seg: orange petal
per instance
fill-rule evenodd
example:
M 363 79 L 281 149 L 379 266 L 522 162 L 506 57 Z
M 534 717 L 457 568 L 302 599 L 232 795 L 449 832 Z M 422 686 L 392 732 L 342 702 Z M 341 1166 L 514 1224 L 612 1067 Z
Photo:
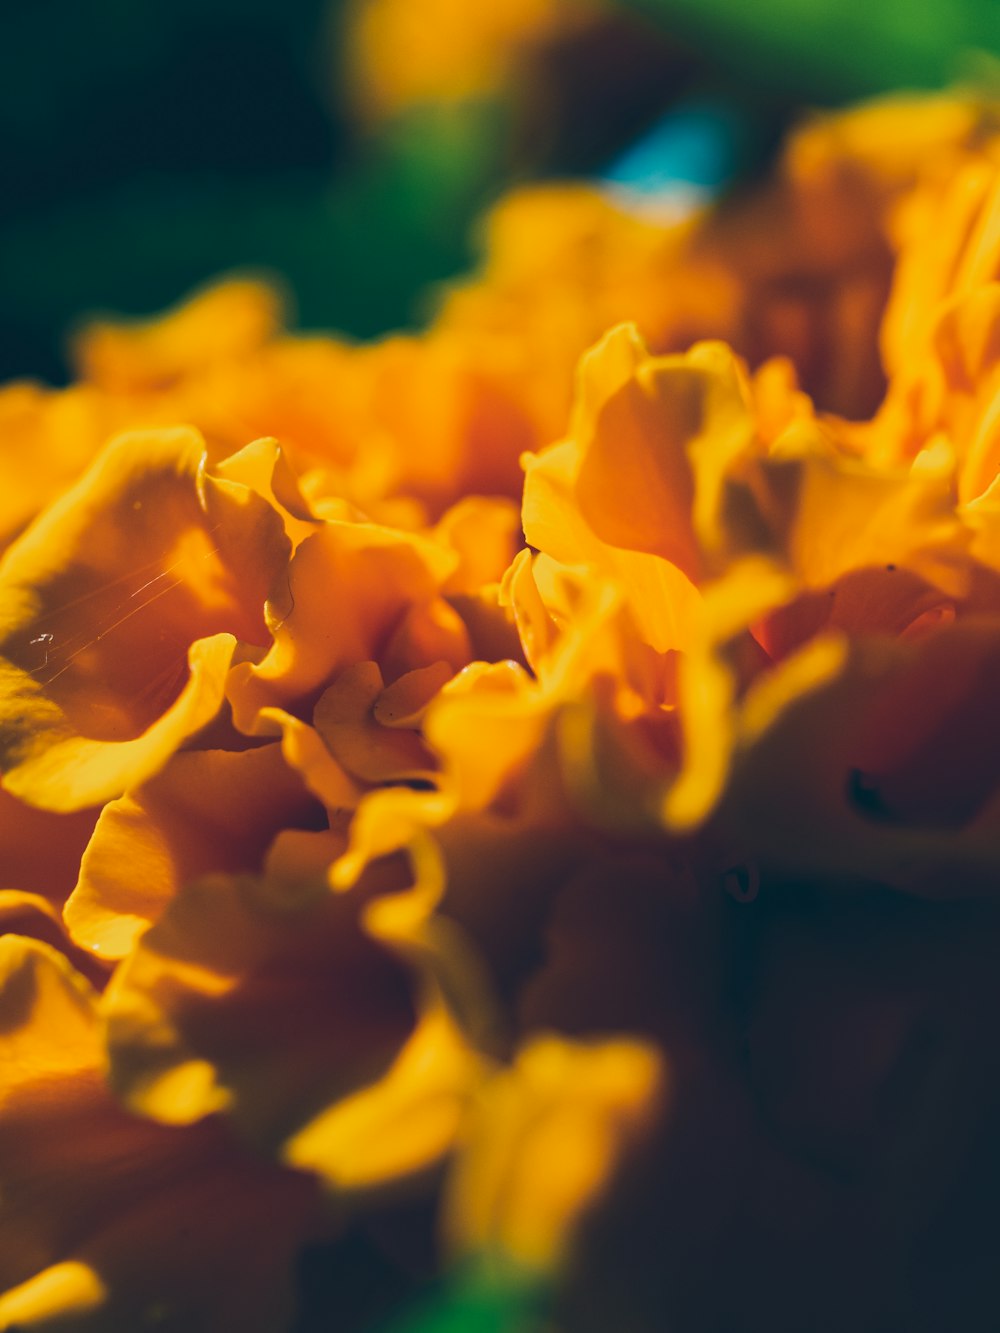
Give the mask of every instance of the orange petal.
M 58 501 L 8 550 L 0 566 L 0 753 L 8 789 L 28 801 L 53 809 L 72 810 L 112 797 L 157 771 L 181 741 L 212 719 L 221 701 L 223 679 L 236 636 L 256 645 L 269 641 L 262 613 L 266 591 L 287 556 L 287 544 L 277 512 L 239 483 L 214 480 L 202 472 L 204 444 L 197 432 L 182 428 L 122 436 L 108 447 L 84 478 Z
M 0 1186 L 4 1202 L 0 1220 L 0 1320 L 3 1327 L 67 1324 L 94 1333 L 106 1328 L 138 1328 L 153 1320 L 162 1328 L 237 1327 L 267 1332 L 283 1327 L 292 1313 L 292 1262 L 296 1249 L 315 1225 L 315 1192 L 309 1179 L 275 1169 L 239 1151 L 217 1122 L 179 1129 L 155 1125 L 125 1113 L 105 1087 L 96 996 L 59 953 L 36 941 L 7 936 L 0 940 Z M 275 1228 L 259 1226 L 262 1207 Z
M 170 1124 L 190 1123 L 215 1110 L 226 1109 L 244 1134 L 272 1145 L 309 1123 L 315 1115 L 385 1072 L 415 1023 L 411 981 L 405 969 L 359 926 L 356 895 L 334 895 L 321 881 L 308 884 L 215 877 L 184 887 L 120 967 L 105 998 L 114 1085 L 133 1109 Z
M 162 772 L 141 787 L 108 804 L 102 812 L 80 868 L 79 880 L 63 912 L 75 942 L 107 958 L 120 959 L 130 950 L 139 934 L 156 920 L 184 883 L 211 872 L 260 871 L 267 846 L 282 828 L 315 822 L 317 811 L 298 775 L 285 764 L 280 746 L 273 744 L 242 752 L 200 751 L 175 754 Z
M 375 660 L 414 605 L 430 602 L 455 565 L 454 554 L 423 538 L 362 522 L 332 521 L 301 543 L 289 566 L 287 594 L 283 589 L 270 606 L 274 645 L 258 664 L 243 663 L 233 671 L 228 691 L 238 726 L 252 735 L 259 709 L 269 706 L 309 709 L 338 671 L 359 662 Z

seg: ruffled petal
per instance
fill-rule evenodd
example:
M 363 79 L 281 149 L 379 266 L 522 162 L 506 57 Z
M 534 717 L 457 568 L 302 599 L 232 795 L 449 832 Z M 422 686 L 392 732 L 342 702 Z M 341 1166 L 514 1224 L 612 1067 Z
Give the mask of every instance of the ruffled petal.
M 272 1147 L 333 1104 L 384 1073 L 416 1022 L 412 985 L 407 969 L 361 929 L 356 898 L 332 894 L 325 884 L 215 877 L 185 886 L 117 971 L 105 999 L 114 1086 L 132 1109 L 166 1123 L 187 1124 L 224 1109 L 246 1136 Z
M 278 744 L 241 752 L 195 751 L 174 755 L 163 771 L 143 786 L 105 805 L 81 863 L 79 880 L 64 909 L 65 920 L 76 942 L 108 959 L 124 958 L 144 929 L 157 920 L 184 883 L 213 872 L 260 871 L 268 844 L 283 829 L 317 822 L 317 810 L 297 774 L 286 765 Z
M 225 675 L 237 637 L 261 645 L 269 639 L 262 612 L 267 589 L 286 559 L 287 545 L 276 511 L 237 482 L 215 481 L 203 472 L 203 440 L 194 430 L 177 430 L 122 437 L 110 445 L 87 475 L 6 552 L 0 568 L 0 757 L 8 790 L 28 801 L 55 810 L 74 810 L 113 797 L 158 770 L 180 743 L 212 719 L 221 702 Z

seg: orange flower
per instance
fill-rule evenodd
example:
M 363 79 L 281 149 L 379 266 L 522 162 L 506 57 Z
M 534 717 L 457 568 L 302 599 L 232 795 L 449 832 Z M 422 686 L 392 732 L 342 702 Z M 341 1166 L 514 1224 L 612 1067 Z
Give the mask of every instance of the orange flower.
M 991 694 L 1000 656 L 1000 508 L 997 504 L 996 148 L 988 110 L 968 100 L 873 106 L 800 132 L 761 188 L 682 225 L 654 226 L 581 186 L 522 192 L 494 213 L 482 274 L 449 297 L 428 332 L 363 348 L 282 334 L 273 293 L 232 282 L 147 325 L 93 327 L 78 346 L 89 383 L 61 394 L 10 390 L 11 438 L 55 440 L 61 489 L 111 424 L 147 422 L 110 442 L 60 497 L 27 472 L 0 524 L 0 819 L 11 832 L 0 855 L 0 1055 L 10 1073 L 0 1094 L 0 1321 L 275 1327 L 288 1317 L 288 1262 L 315 1222 L 316 1177 L 337 1220 L 357 1221 L 441 1191 L 445 1263 L 467 1261 L 558 1282 L 570 1327 L 616 1326 L 608 1291 L 637 1326 L 729 1327 L 747 1319 L 717 1275 L 721 1244 L 752 1321 L 817 1327 L 815 1290 L 846 1270 L 831 1326 L 851 1322 L 850 1282 L 867 1273 L 900 1328 L 919 1305 L 906 1278 L 966 1191 L 958 1146 L 972 1117 L 991 1124 L 996 1082 L 977 1029 L 997 997 L 990 957 L 1000 845 L 1000 741 Z M 280 1236 L 265 1257 L 253 1221 L 260 1204 L 277 1212 Z M 260 1261 L 245 1288 L 232 1275 L 245 1253 Z M 894 253 L 902 256 L 879 334 Z

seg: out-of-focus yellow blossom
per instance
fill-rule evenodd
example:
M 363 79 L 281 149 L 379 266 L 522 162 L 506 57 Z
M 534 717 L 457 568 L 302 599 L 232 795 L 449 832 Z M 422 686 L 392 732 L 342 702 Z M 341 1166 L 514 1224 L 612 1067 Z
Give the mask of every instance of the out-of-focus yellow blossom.
M 115 403 L 89 385 L 77 385 L 58 393 L 29 382 L 16 382 L 0 388 L 0 448 L 6 482 L 0 507 L 0 545 L 4 545 L 68 485 L 72 484 L 92 460 L 107 437 L 126 422 L 120 422 Z
M 965 163 L 947 189 L 933 182 L 909 201 L 898 275 L 883 330 L 883 352 L 891 374 L 889 391 L 879 413 L 861 435 L 867 449 L 878 458 L 916 459 L 924 468 L 954 469 L 959 501 L 966 506 L 970 522 L 990 529 L 996 496 L 991 495 L 998 464 L 996 415 L 998 299 L 1000 271 L 997 170 L 1000 155 L 994 146 L 991 153 Z
M 681 351 L 699 339 L 723 338 L 755 368 L 778 353 L 793 358 L 801 382 L 823 408 L 860 418 L 875 408 L 884 387 L 876 341 L 898 244 L 897 208 L 922 179 L 941 185 L 969 157 L 981 158 L 996 129 L 994 108 L 971 98 L 885 99 L 844 115 L 819 117 L 792 136 L 769 178 L 723 208 L 664 226 L 634 217 L 607 195 L 589 187 L 548 185 L 519 191 L 499 205 L 489 225 L 483 276 L 449 297 L 441 318 L 449 327 L 490 330 L 497 342 L 515 331 L 532 346 L 521 374 L 538 399 L 553 404 L 543 444 L 564 429 L 572 362 L 615 323 L 632 320 L 654 352 Z
M 494 1260 L 504 1259 L 529 1268 L 551 1269 L 565 1253 L 576 1217 L 606 1182 L 616 1162 L 652 1119 L 664 1082 L 655 1051 L 636 1041 L 605 1042 L 588 1047 L 549 1037 L 535 1039 L 519 1053 L 513 1065 L 483 1089 L 478 1115 L 473 1113 L 460 1159 L 449 1183 L 444 1212 L 450 1243 L 460 1252 L 483 1250 Z
M 124 394 L 167 389 L 205 367 L 237 359 L 268 342 L 280 329 L 282 312 L 278 295 L 262 282 L 235 280 L 210 288 L 159 319 L 125 326 L 112 322 L 97 321 L 84 328 L 76 337 L 75 356 L 82 377 L 106 392 Z
M 61 392 L 14 384 L 0 398 L 4 456 L 22 480 L 5 495 L 0 534 L 11 534 L 83 469 L 109 436 L 117 431 L 187 422 L 201 430 L 215 459 L 262 436 L 277 436 L 308 490 L 348 497 L 374 517 L 415 524 L 469 493 L 517 495 L 519 452 L 549 443 L 564 431 L 577 357 L 617 322 L 632 320 L 655 352 L 682 350 L 700 338 L 724 338 L 755 368 L 776 353 L 793 358 L 802 384 L 825 407 L 859 418 L 875 407 L 883 382 L 874 347 L 895 251 L 908 230 L 897 223 L 898 203 L 921 178 L 937 192 L 963 161 L 982 159 L 994 125 L 991 110 L 970 98 L 914 103 L 888 102 L 820 121 L 793 137 L 771 180 L 727 208 L 676 224 L 642 222 L 597 190 L 579 185 L 535 187 L 501 202 L 488 228 L 482 275 L 448 297 L 428 334 L 359 348 L 330 337 L 291 337 L 281 332 L 279 300 L 267 285 L 234 279 L 196 296 L 157 323 L 120 325 L 107 320 L 80 331 L 76 344 L 81 383 Z
M 591 25 L 604 9 L 599 0 L 502 0 L 470 10 L 453 0 L 433 0 L 418 11 L 399 0 L 357 0 L 348 30 L 352 46 L 349 67 L 356 86 L 356 95 L 365 113 L 379 119 L 420 103 L 451 103 L 496 96 L 516 74 L 528 47 Z

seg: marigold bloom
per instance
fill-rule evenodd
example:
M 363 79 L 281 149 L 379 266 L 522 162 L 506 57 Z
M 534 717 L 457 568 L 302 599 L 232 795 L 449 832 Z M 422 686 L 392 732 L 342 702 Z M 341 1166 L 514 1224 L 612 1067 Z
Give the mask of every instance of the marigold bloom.
M 554 1318 L 570 1327 L 734 1327 L 745 1321 L 845 1328 L 871 1286 L 900 1327 L 917 1327 L 963 1284 L 924 1273 L 947 1233 L 994 1235 L 977 1169 L 1000 1096 L 980 1029 L 995 1005 L 996 876 L 1000 867 L 1000 731 L 992 694 L 1000 660 L 1000 507 L 997 503 L 997 151 L 991 112 L 969 99 L 880 105 L 818 122 L 795 136 L 766 183 L 682 225 L 654 226 L 579 185 L 520 192 L 494 212 L 481 274 L 448 297 L 427 332 L 366 347 L 282 333 L 275 296 L 254 283 L 226 283 L 149 325 L 93 327 L 77 344 L 87 383 L 56 395 L 16 386 L 0 404 L 15 442 L 50 437 L 58 456 L 51 482 L 28 475 L 0 519 L 0 825 L 0 1007 L 6 1015 L 0 1133 L 0 1323 L 77 1318 L 81 1327 L 279 1325 L 287 1316 L 287 1263 L 311 1228 L 316 1180 L 337 1218 L 378 1228 L 396 1206 L 434 1202 L 444 1221 L 439 1265 L 467 1261 L 557 1285 Z M 242 1245 L 259 1256 L 253 1213 L 274 1203 L 282 1235 L 243 1295 L 230 1270 Z M 721 1246 L 750 1316 L 717 1278 Z M 198 1210 L 199 1247 L 184 1238 L 187 1208 Z M 133 428 L 87 462 L 103 432 Z

